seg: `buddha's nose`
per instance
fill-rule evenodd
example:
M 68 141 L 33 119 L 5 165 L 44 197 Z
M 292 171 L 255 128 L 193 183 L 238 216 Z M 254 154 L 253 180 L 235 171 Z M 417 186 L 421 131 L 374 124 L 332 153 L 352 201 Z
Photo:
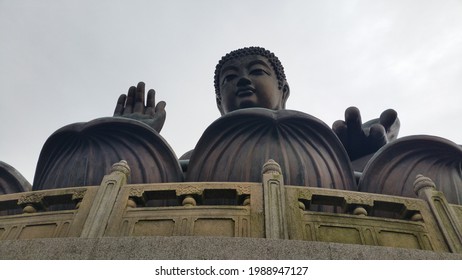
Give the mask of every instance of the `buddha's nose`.
M 251 83 L 250 79 L 247 78 L 247 76 L 244 76 L 240 77 L 237 83 L 237 86 L 243 86 L 250 85 Z

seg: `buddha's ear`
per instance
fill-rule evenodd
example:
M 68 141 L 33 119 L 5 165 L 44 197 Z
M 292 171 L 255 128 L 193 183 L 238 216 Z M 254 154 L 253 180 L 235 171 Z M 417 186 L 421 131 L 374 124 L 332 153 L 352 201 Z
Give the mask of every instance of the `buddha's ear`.
M 221 102 L 221 96 L 217 95 L 216 96 L 216 101 L 217 107 L 223 117 L 224 113 Z
M 284 82 L 284 84 L 282 90 L 282 108 L 285 109 L 287 100 L 289 98 L 290 92 L 290 88 L 287 82 Z

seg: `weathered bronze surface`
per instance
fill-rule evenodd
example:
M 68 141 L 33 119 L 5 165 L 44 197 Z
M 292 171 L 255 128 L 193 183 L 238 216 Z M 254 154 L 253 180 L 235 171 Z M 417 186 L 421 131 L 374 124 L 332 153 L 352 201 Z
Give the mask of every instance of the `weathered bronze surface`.
M 351 190 L 357 190 L 350 162 L 344 148 L 330 128 L 321 121 L 307 114 L 298 111 L 282 110 L 277 111 L 260 108 L 251 108 L 234 111 L 223 116 L 208 127 L 199 141 L 191 157 L 187 174 L 186 180 L 190 181 L 257 182 L 261 180 L 261 167 L 268 159 L 273 159 L 280 164 L 285 177 L 285 184 Z
M 396 112 L 391 110 L 384 112 L 378 121 L 363 125 L 358 109 L 348 108 L 344 120 L 336 122 L 333 130 L 342 142 L 337 139 L 332 130 L 316 119 L 301 112 L 285 111 L 285 105 L 290 92 L 282 64 L 274 54 L 260 47 L 249 47 L 230 52 L 219 61 L 215 73 L 215 88 L 217 105 L 223 116 L 206 131 L 198 144 L 188 169 L 187 180 L 196 181 L 257 181 L 260 175 L 251 166 L 259 166 L 271 157 L 281 163 L 288 184 L 356 190 L 350 162 L 341 144 L 343 144 L 352 159 L 373 152 L 396 136 L 398 124 Z M 86 124 L 74 124 L 57 131 L 47 142 L 42 151 L 34 180 L 34 190 L 79 185 L 96 185 L 102 175 L 93 170 L 105 170 L 97 167 L 109 168 L 112 162 L 125 159 L 137 170 L 130 179 L 134 183 L 175 182 L 183 180 L 174 153 L 157 133 L 162 129 L 165 119 L 165 102 L 161 101 L 156 106 L 154 90 L 148 90 L 146 106 L 144 101 L 145 85 L 142 81 L 135 87 L 130 87 L 127 95 L 121 95 L 114 111 L 114 117 L 93 121 Z M 210 143 L 217 140 L 219 145 Z M 138 121 L 148 125 L 143 126 Z
M 78 123 L 65 126 L 54 133 L 45 143 L 39 158 L 33 185 L 33 190 L 49 189 L 76 186 L 98 185 L 105 173 L 109 171 L 113 163 L 125 159 L 133 168 L 130 179 L 130 183 L 167 182 L 183 181 L 183 175 L 176 156 L 164 139 L 152 128 L 138 121 L 125 118 L 100 118 L 87 123 Z
M 439 137 L 438 136 L 410 136 L 399 139 L 383 147 L 369 162 L 364 171 L 359 184 L 359 191 L 409 197 L 416 197 L 413 188 L 413 183 L 417 175 L 422 174 L 432 179 L 435 183 L 439 191 L 443 192 L 450 203 L 458 204 L 462 204 L 462 151 L 461 147 L 450 141 Z
M 29 191 L 31 190 L 31 185 L 15 168 L 4 162 L 0 161 L 0 195 L 4 194 Z

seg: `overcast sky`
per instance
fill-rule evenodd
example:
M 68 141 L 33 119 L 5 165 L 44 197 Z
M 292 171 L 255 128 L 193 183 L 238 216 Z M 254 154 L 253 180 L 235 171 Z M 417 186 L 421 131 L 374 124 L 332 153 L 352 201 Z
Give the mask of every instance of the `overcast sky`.
M 287 108 L 306 112 L 322 120 L 331 126 L 334 121 L 342 118 L 347 107 L 356 106 L 361 110 L 364 121 L 377 117 L 388 107 L 397 110 L 401 123 L 400 137 L 418 134 L 437 135 L 462 145 L 462 1 L 449 0 L 437 1 L 414 0 L 378 1 L 270 1 L 171 0 L 167 1 L 106 1 L 0 0 L 0 132 L 0 160 L 12 165 L 32 183 L 36 165 L 42 145 L 53 132 L 65 125 L 112 115 L 118 96 L 140 81 L 157 91 L 157 99 L 166 101 L 167 120 L 161 133 L 178 156 L 193 148 L 207 126 L 220 116 L 215 104 L 213 82 L 214 68 L 220 57 L 232 50 L 247 46 L 262 46 L 274 52 L 283 63 L 291 90 Z

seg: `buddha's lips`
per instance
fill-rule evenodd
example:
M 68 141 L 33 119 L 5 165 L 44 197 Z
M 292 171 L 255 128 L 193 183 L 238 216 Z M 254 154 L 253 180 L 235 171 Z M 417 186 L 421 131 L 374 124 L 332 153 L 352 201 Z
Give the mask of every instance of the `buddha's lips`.
M 252 88 L 244 88 L 237 90 L 236 95 L 236 96 L 240 97 L 244 97 L 249 96 L 254 94 L 255 90 Z

